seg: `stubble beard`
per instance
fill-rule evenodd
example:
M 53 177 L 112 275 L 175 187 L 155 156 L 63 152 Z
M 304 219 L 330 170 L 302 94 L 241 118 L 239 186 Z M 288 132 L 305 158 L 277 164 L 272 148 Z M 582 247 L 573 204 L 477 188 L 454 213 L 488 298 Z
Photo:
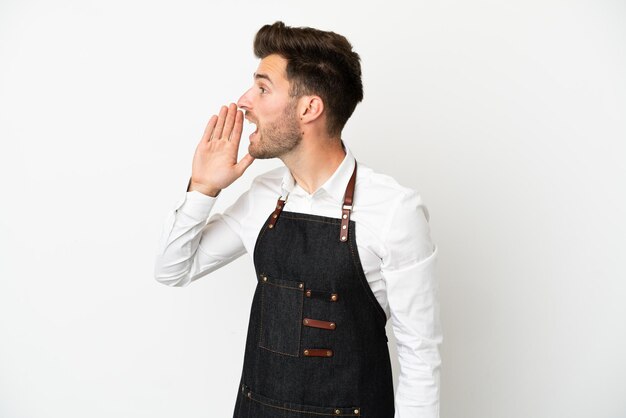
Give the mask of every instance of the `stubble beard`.
M 248 152 L 251 156 L 258 159 L 266 159 L 280 157 L 291 151 L 299 145 L 302 139 L 302 133 L 297 122 L 296 109 L 297 100 L 292 100 L 285 108 L 280 118 L 276 121 L 268 124 L 259 130 L 259 136 L 255 144 L 250 144 Z

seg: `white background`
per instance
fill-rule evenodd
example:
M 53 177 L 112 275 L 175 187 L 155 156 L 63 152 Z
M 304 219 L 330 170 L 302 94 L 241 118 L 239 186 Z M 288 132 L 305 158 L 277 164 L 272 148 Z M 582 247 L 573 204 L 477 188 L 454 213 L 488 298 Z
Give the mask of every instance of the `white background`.
M 246 2 L 70 1 L 1 0 L 0 7 L 0 416 L 4 418 L 231 417 L 241 370 L 250 303 L 255 283 L 251 260 L 248 255 L 185 288 L 168 288 L 152 278 L 155 253 L 163 222 L 186 190 L 194 150 L 209 118 L 222 104 L 234 101 L 250 86 L 257 62 L 252 53 L 252 38 L 260 26 L 280 19 L 289 25 L 317 27 L 346 35 L 362 58 L 365 96 L 342 135 L 358 159 L 421 193 L 430 211 L 433 237 L 440 248 L 439 275 L 443 327 L 442 418 L 617 418 L 626 416 L 626 273 L 623 254 L 626 249 L 626 4 L 622 1 L 384 1 Z M 249 186 L 252 177 L 281 163 L 257 160 L 240 181 L 221 194 L 218 207 L 221 211 Z M 395 341 L 387 324 L 394 357 Z

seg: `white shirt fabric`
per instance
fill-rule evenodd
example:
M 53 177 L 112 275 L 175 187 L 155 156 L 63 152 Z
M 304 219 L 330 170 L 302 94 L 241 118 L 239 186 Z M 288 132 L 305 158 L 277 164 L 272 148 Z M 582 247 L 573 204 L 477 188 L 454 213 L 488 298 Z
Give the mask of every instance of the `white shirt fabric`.
M 357 247 L 366 278 L 375 296 L 391 322 L 396 339 L 400 371 L 395 396 L 395 418 L 439 418 L 440 362 L 439 344 L 442 340 L 435 274 L 435 267 L 438 250 L 430 239 L 429 214 L 418 192 L 400 185 L 391 177 L 378 173 L 359 162 L 351 218 L 355 223 Z M 298 185 L 286 167 L 274 169 L 255 178 L 249 190 L 240 196 L 237 201 L 222 213 L 209 215 L 216 199 L 196 191 L 187 192 L 169 215 L 163 228 L 155 265 L 155 279 L 168 286 L 185 286 L 232 261 L 247 252 L 252 255 L 258 234 L 274 207 L 279 196 L 289 196 L 284 210 L 336 218 L 340 218 L 345 189 L 354 167 L 355 159 L 344 143 L 346 156 L 332 176 L 313 194 L 308 193 Z

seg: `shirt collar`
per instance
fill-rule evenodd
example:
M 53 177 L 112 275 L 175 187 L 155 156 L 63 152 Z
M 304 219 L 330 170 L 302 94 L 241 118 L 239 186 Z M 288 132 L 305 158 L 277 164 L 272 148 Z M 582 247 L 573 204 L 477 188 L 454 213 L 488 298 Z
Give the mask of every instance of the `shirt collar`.
M 342 139 L 342 146 L 346 153 L 344 159 L 335 171 L 330 177 L 314 194 L 315 195 L 323 191 L 330 195 L 335 200 L 340 203 L 342 203 L 344 198 L 346 187 L 354 169 L 355 163 L 355 159 L 351 152 Z M 283 197 L 292 192 L 296 185 L 296 183 L 289 169 L 286 169 L 282 182 Z

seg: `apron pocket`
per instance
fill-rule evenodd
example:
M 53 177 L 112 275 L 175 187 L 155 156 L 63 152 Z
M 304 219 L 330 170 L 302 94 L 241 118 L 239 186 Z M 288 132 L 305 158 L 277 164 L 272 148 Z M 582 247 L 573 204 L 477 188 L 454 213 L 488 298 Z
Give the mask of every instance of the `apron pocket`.
M 342 406 L 317 406 L 300 404 L 282 401 L 266 397 L 256 392 L 254 392 L 246 385 L 242 385 L 242 395 L 244 398 L 244 403 L 248 402 L 249 411 L 248 413 L 250 418 L 274 418 L 278 417 L 285 418 L 307 418 L 328 416 L 341 417 L 363 417 L 360 406 L 340 407 Z
M 300 355 L 300 338 L 302 323 L 302 314 L 304 294 L 304 282 L 280 279 L 261 274 L 260 278 L 261 292 L 261 307 L 259 340 L 258 347 L 277 353 L 296 357 Z

